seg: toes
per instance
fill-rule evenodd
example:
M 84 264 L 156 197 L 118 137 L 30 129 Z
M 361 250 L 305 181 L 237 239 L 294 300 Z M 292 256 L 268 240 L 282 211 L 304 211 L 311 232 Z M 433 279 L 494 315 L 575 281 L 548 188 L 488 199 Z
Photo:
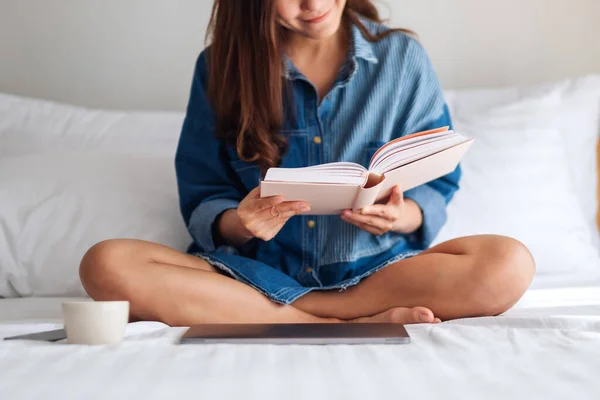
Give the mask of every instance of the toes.
M 354 319 L 347 322 L 356 323 L 380 323 L 384 322 L 389 323 L 414 324 L 424 323 L 425 324 L 430 324 L 441 323 L 440 319 L 435 317 L 432 311 L 424 307 L 417 307 L 411 308 L 397 307 L 370 317 L 365 317 Z
M 432 311 L 424 307 L 415 307 L 411 309 L 412 317 L 413 315 L 413 320 L 417 323 L 433 323 L 435 318 L 434 319 L 434 315 Z
M 422 307 L 409 308 L 399 307 L 387 311 L 371 318 L 383 319 L 383 322 L 399 323 L 404 324 L 432 323 L 434 319 L 433 313 L 426 308 Z

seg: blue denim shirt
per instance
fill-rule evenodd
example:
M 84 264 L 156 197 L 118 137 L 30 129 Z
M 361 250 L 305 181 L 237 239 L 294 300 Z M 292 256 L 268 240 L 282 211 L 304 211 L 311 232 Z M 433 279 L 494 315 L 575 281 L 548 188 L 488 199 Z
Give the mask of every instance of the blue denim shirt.
M 375 43 L 368 42 L 356 26 L 352 26 L 352 42 L 347 59 L 329 94 L 321 102 L 314 87 L 287 59 L 284 78 L 293 91 L 293 101 L 284 105 L 292 111 L 281 132 L 289 141 L 289 151 L 283 156 L 282 167 L 302 167 L 337 161 L 356 162 L 366 166 L 376 149 L 390 140 L 415 132 L 451 125 L 450 119 L 436 75 L 424 50 L 416 40 L 402 33 L 395 33 Z M 446 206 L 457 189 L 461 173 L 459 167 L 451 174 L 404 193 L 405 198 L 414 200 L 423 212 L 423 226 L 416 232 L 408 235 L 391 232 L 381 236 L 375 236 L 343 221 L 339 216 L 300 216 L 290 219 L 276 237 L 270 241 L 254 240 L 241 254 L 278 270 L 306 286 L 323 286 L 352 276 L 352 272 L 344 270 L 360 261 L 368 263 L 369 257 L 378 257 L 387 252 L 405 252 L 427 249 L 446 220 Z M 238 252 L 235 249 L 216 249 L 212 231 L 213 221 L 226 210 L 237 208 L 240 201 L 259 184 L 261 177 L 256 164 L 240 160 L 234 149 L 215 138 L 215 117 L 206 94 L 207 66 L 205 50 L 198 58 L 187 112 L 176 156 L 176 166 L 182 215 L 194 240 L 189 252 Z M 388 28 L 369 21 L 363 21 L 370 31 L 376 33 Z

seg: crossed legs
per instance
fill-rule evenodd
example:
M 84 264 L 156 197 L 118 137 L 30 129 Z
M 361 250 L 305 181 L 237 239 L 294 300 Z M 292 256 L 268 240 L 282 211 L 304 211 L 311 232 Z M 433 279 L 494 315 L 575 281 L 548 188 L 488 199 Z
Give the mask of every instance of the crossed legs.
M 440 244 L 415 257 L 400 261 L 387 267 L 345 291 L 311 292 L 288 306 L 276 304 L 249 286 L 221 274 L 203 260 L 161 245 L 142 241 L 121 239 L 102 242 L 91 248 L 82 259 L 80 270 L 81 280 L 88 294 L 96 300 L 130 300 L 132 318 L 136 319 L 161 321 L 173 326 L 187 326 L 199 323 L 261 323 L 372 322 L 436 322 L 435 318 L 448 319 L 499 314 L 510 308 L 523 294 L 532 280 L 535 270 L 535 264 L 528 250 L 518 241 L 500 236 L 482 236 L 460 238 Z

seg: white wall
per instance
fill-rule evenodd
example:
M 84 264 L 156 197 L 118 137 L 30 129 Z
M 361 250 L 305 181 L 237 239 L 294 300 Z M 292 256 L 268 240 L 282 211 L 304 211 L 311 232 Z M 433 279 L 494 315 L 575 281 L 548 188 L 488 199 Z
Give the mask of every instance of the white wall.
M 600 71 L 600 0 L 391 0 L 393 21 L 415 29 L 420 35 L 437 69 L 444 86 L 451 88 L 460 88 L 478 86 L 523 85 Z
M 204 32 L 212 4 L 212 0 L 0 0 L 0 91 L 45 98 L 94 107 L 160 109 L 183 109 L 187 98 L 194 61 L 203 46 Z M 444 86 L 448 88 L 526 84 L 600 71 L 600 0 L 386 0 L 382 8 L 384 15 L 391 16 L 391 24 L 415 29 L 429 52 Z

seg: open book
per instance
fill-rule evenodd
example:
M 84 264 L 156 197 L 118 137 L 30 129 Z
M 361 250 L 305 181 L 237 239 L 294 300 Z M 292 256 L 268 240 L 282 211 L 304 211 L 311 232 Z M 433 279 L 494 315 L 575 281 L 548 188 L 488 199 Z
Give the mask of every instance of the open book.
M 445 128 L 417 133 L 399 138 L 387 143 L 376 151 L 372 158 L 368 170 L 356 163 L 341 162 L 324 164 L 305 168 L 270 168 L 261 184 L 261 197 L 283 195 L 287 201 L 305 200 L 312 207 L 309 214 L 316 215 L 339 214 L 345 209 L 359 210 L 388 197 L 393 186 L 400 185 L 403 192 L 450 173 L 455 170 L 460 160 L 470 146 L 473 140 Z

